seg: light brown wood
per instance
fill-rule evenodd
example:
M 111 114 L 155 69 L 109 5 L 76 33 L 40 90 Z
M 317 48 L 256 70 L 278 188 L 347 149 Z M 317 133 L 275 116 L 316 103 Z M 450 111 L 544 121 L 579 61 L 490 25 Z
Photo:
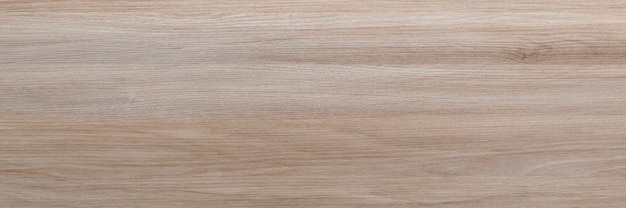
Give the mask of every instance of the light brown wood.
M 555 207 L 626 207 L 626 1 L 547 1 L 523 0 L 517 1 L 285 0 L 144 1 L 140 0 L 0 0 L 0 207 Z

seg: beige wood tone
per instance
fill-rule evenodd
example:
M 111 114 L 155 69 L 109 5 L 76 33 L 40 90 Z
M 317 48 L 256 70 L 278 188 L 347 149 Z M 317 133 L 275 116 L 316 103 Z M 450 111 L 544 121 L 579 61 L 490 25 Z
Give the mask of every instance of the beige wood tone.
M 474 1 L 432 0 L 158 0 L 0 0 L 0 207 L 528 207 L 626 207 L 626 1 L 478 0 Z

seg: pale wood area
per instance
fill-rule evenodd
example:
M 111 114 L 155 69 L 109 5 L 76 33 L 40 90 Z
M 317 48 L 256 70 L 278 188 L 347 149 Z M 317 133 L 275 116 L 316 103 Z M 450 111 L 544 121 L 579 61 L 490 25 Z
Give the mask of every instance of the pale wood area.
M 132 0 L 0 0 L 0 207 L 528 207 L 626 207 L 626 1 L 546 1 L 523 0 L 518 1 L 296 0 L 168 0 L 154 1 Z

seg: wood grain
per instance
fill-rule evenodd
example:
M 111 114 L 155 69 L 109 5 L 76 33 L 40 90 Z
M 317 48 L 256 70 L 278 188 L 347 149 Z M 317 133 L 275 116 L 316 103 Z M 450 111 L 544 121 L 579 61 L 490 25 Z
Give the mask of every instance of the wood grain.
M 478 0 L 474 1 L 336 0 L 221 0 L 155 1 L 133 0 L 0 0 L 0 207 L 564 207 L 623 207 L 626 203 L 626 1 Z

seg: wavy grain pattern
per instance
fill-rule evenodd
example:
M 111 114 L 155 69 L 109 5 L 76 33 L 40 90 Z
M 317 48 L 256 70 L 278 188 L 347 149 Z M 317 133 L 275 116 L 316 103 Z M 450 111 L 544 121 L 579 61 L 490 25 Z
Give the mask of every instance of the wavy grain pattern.
M 221 0 L 155 1 L 133 0 L 0 0 L 0 207 L 555 207 L 623 207 L 626 203 L 626 1 L 591 1 L 479 0 L 475 1 L 331 0 Z

